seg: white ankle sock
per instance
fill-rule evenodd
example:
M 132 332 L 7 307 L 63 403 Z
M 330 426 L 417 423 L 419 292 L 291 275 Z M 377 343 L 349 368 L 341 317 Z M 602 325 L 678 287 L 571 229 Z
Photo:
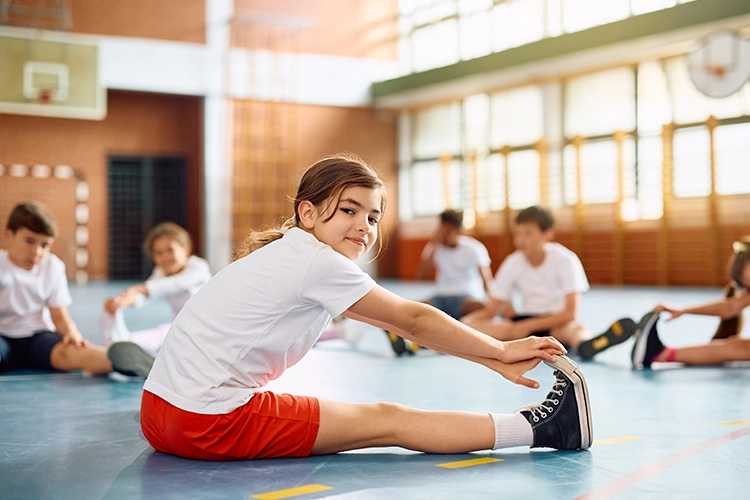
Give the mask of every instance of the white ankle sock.
M 531 426 L 524 416 L 520 414 L 499 414 L 489 413 L 493 420 L 495 427 L 495 442 L 493 450 L 518 446 L 531 446 L 533 443 L 533 432 Z

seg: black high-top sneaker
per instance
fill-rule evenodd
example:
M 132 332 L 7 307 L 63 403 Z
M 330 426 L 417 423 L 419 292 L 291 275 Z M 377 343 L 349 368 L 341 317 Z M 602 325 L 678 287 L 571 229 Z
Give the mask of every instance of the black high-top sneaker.
M 405 340 L 401 337 L 390 331 L 384 330 L 391 344 L 393 350 L 398 358 L 404 354 L 410 355 L 414 355 L 414 350 L 410 348 L 407 344 Z
M 515 410 L 528 420 L 531 425 L 533 433 L 533 441 L 532 448 L 543 447 L 565 450 L 577 450 L 589 448 L 592 443 L 593 431 L 589 396 L 586 383 L 580 368 L 566 356 L 555 356 L 555 362 L 544 361 L 547 365 L 555 369 L 554 373 L 556 380 L 546 399 L 541 402 L 523 407 Z
M 635 335 L 635 343 L 631 355 L 631 359 L 633 366 L 636 370 L 641 370 L 650 367 L 656 357 L 664 350 L 665 346 L 659 339 L 656 324 L 659 318 L 659 312 L 649 312 L 640 320 Z
M 599 353 L 614 345 L 620 344 L 630 338 L 635 332 L 637 328 L 636 324 L 631 318 L 622 318 L 611 325 L 607 331 L 589 340 L 582 342 L 578 347 L 577 351 L 582 359 L 587 360 L 592 358 Z

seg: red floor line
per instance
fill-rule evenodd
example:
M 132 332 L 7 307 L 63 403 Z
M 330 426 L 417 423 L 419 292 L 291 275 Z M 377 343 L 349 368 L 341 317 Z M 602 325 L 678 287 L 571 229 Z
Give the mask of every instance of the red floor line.
M 662 472 L 677 464 L 709 450 L 745 436 L 750 435 L 750 426 L 697 444 L 676 452 L 605 484 L 577 498 L 576 500 L 597 500 L 610 499 L 641 482 Z

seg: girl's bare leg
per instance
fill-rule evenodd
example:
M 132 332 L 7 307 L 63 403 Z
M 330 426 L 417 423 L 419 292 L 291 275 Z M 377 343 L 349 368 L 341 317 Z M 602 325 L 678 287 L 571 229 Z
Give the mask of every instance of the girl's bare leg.
M 96 374 L 106 374 L 113 370 L 112 365 L 107 356 L 105 349 L 100 347 L 83 347 L 60 342 L 53 347 L 50 356 L 50 360 L 52 367 L 58 370 L 84 370 Z
M 450 411 L 434 411 L 418 410 L 394 403 L 359 404 L 320 400 L 320 428 L 312 451 L 314 455 L 335 453 L 348 450 L 370 447 L 398 446 L 412 450 L 434 453 L 463 453 L 472 451 L 492 449 L 495 443 L 495 429 L 492 417 L 488 414 Z
M 730 361 L 746 361 L 750 360 L 750 339 L 739 338 L 737 335 L 724 340 L 714 340 L 708 344 L 675 349 L 675 354 L 674 361 L 692 365 L 710 365 Z

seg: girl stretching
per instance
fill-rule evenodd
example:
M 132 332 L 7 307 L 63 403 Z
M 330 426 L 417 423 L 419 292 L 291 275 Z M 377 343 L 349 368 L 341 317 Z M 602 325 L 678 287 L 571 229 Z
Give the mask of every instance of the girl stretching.
M 584 378 L 576 365 L 564 356 L 565 350 L 555 339 L 534 337 L 504 343 L 469 328 L 429 305 L 403 299 L 380 287 L 354 263 L 378 241 L 378 227 L 386 205 L 384 184 L 374 171 L 356 156 L 338 155 L 318 161 L 304 173 L 294 200 L 294 215 L 279 229 L 252 233 L 238 259 L 214 276 L 186 305 L 175 320 L 144 387 L 141 411 L 141 427 L 151 446 L 160 451 L 192 459 L 223 460 L 319 455 L 366 447 L 396 446 L 433 453 L 457 453 L 522 445 L 563 449 L 582 449 L 591 446 L 592 434 L 589 399 Z M 274 393 L 262 389 L 269 381 L 278 378 L 308 352 L 332 317 L 341 315 L 392 331 L 421 345 L 479 363 L 511 381 L 535 389 L 539 384 L 523 375 L 543 361 L 555 369 L 556 382 L 544 402 L 521 408 L 516 414 L 423 411 L 392 403 L 361 404 Z
M 740 337 L 742 310 L 750 305 L 750 294 L 747 290 L 750 285 L 750 237 L 734 243 L 734 256 L 731 262 L 730 271 L 732 283 L 727 289 L 734 293 L 726 293 L 723 300 L 707 304 L 684 308 L 680 308 L 659 304 L 641 320 L 642 328 L 636 331 L 636 340 L 632 355 L 632 362 L 636 369 L 649 368 L 653 362 L 678 362 L 690 365 L 709 365 L 732 361 L 750 361 L 750 339 Z M 679 348 L 667 347 L 660 340 L 656 326 L 660 312 L 668 312 L 671 316 L 669 321 L 686 314 L 705 315 L 720 317 L 722 321 L 712 341 L 707 344 Z
M 145 282 L 128 287 L 118 296 L 109 298 L 105 301 L 102 322 L 102 338 L 104 345 L 120 341 L 130 341 L 139 345 L 148 352 L 155 354 L 163 342 L 170 325 L 166 323 L 147 330 L 129 331 L 124 320 L 123 309 L 131 306 L 140 307 L 149 299 L 164 297 L 168 301 L 175 316 L 189 299 L 212 277 L 207 261 L 191 254 L 192 244 L 190 237 L 186 230 L 174 223 L 166 222 L 156 226 L 148 233 L 143 246 L 144 252 L 153 259 L 155 266 L 151 275 Z

